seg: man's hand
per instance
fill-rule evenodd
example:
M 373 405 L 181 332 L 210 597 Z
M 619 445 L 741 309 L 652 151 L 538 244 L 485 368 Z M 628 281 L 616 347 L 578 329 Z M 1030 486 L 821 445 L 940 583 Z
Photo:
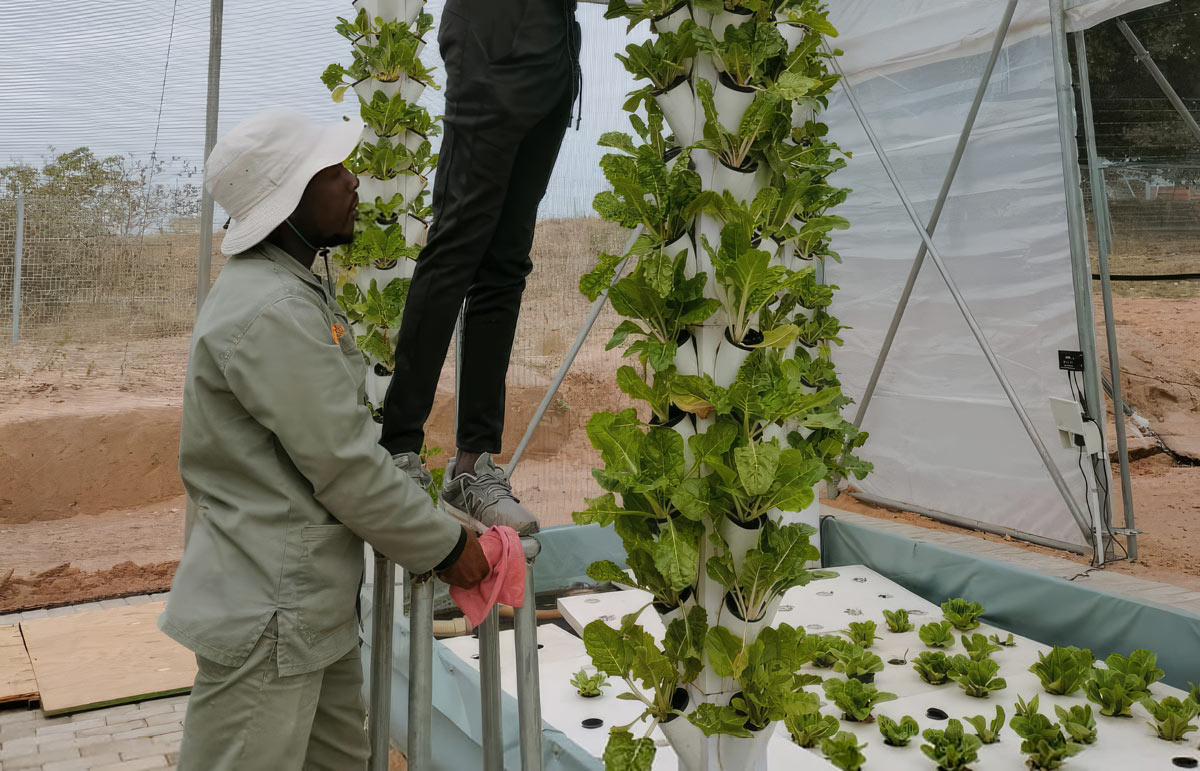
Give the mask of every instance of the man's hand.
M 466 533 L 466 541 L 463 549 L 457 560 L 448 568 L 438 573 L 438 577 L 447 584 L 465 589 L 473 588 L 490 574 L 490 566 L 478 541 L 478 537 L 472 529 L 463 527 Z

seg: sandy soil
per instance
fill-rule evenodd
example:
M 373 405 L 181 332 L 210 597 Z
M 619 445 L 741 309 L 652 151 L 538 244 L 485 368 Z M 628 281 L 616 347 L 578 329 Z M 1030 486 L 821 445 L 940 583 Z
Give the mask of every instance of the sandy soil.
M 5 350 L 0 367 L 0 579 L 13 572 L 0 591 L 0 611 L 167 588 L 182 547 L 183 498 L 175 468 L 181 386 L 186 369 L 187 337 L 81 344 L 66 339 L 25 343 Z M 1117 296 L 1116 307 L 1126 399 L 1149 420 L 1154 433 L 1138 444 L 1140 460 L 1134 464 L 1133 489 L 1141 536 L 1141 561 L 1111 568 L 1200 589 L 1200 466 L 1185 465 L 1188 456 L 1200 458 L 1200 376 L 1191 336 L 1200 321 L 1200 300 Z M 502 462 L 515 447 L 590 305 L 575 289 L 579 273 L 598 250 L 618 251 L 623 234 L 599 223 L 585 224 L 541 222 L 534 257 L 538 266 L 528 288 L 509 376 L 509 404 Z M 607 309 L 551 406 L 513 477 L 517 492 L 546 525 L 563 524 L 598 488 L 590 473 L 597 463 L 584 429 L 592 412 L 626 405 L 611 376 L 621 361 L 618 353 L 602 349 L 617 320 Z M 453 365 L 447 366 L 428 428 L 428 444 L 453 448 Z M 945 526 L 911 515 L 872 510 L 867 512 L 940 528 Z M 1155 433 L 1174 455 L 1162 453 Z M 854 510 L 870 509 L 851 501 Z

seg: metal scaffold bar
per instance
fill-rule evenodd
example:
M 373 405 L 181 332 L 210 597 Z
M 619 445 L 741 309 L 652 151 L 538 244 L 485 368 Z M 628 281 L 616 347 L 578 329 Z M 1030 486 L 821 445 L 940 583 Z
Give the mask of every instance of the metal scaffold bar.
M 434 600 L 434 580 L 432 574 L 415 577 L 408 573 L 406 577 L 412 586 L 409 619 L 409 653 L 408 670 L 409 680 L 407 730 L 407 767 L 413 771 L 428 771 L 432 766 L 432 679 Z M 376 744 L 385 745 L 389 724 L 380 727 L 384 732 L 384 739 L 374 740 L 377 734 L 373 734 L 373 750 Z M 388 768 L 385 756 L 381 766 L 370 771 L 384 771 Z M 381 668 L 390 679 L 391 666 L 386 666 Z M 390 664 L 391 644 L 390 633 L 387 650 Z M 373 666 L 373 686 L 375 685 L 375 670 Z M 390 693 L 390 680 L 387 687 Z
M 483 771 L 503 771 L 503 734 L 501 676 L 499 642 L 499 620 L 498 609 L 493 606 L 478 631 L 482 729 Z
M 216 143 L 219 109 L 220 78 L 223 18 L 223 0 L 211 0 L 210 14 L 209 61 L 208 72 L 204 159 L 206 161 Z M 196 310 L 197 315 L 209 291 L 211 280 L 211 265 L 213 232 L 214 200 L 202 184 L 201 220 L 198 252 Z
M 542 771 L 542 719 L 540 699 L 540 678 L 537 633 L 537 613 L 533 565 L 541 549 L 541 543 L 532 537 L 521 538 L 526 564 L 524 602 L 514 613 L 514 632 L 515 638 L 521 763 L 522 771 Z
M 858 99 L 827 44 L 822 45 L 829 58 L 830 65 L 839 76 L 839 82 L 867 137 L 893 187 L 966 322 L 1007 397 L 1073 517 L 1084 533 L 1091 536 L 1091 525 L 1076 501 L 999 362 L 988 341 L 943 260 L 930 235 L 926 230 L 873 128 L 867 119 Z
M 1112 395 L 1115 405 L 1124 405 L 1122 391 L 1108 258 L 1111 251 L 1110 224 L 1105 176 L 1098 157 L 1091 98 L 1087 56 L 1084 32 L 1074 32 L 1089 173 L 1097 235 L 1098 259 Z M 1134 513 L 1126 432 L 1126 418 L 1124 409 L 1114 409 L 1117 447 L 1120 470 L 1123 518 L 1127 530 L 1134 530 Z M 1126 533 L 1128 555 L 1132 561 L 1137 558 L 1137 533 Z

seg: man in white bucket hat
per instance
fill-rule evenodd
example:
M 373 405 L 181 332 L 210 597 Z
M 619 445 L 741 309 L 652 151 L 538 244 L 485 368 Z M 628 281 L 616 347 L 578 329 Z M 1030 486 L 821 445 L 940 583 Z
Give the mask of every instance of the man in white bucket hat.
M 310 270 L 319 249 L 352 240 L 357 212 L 357 178 L 341 165 L 357 144 L 362 126 L 347 122 L 323 126 L 291 111 L 267 110 L 232 128 L 217 144 L 206 163 L 205 185 L 232 220 L 221 251 L 230 256 L 196 320 L 185 387 L 179 469 L 195 511 L 186 526 L 186 544 L 159 627 L 196 654 L 198 671 L 188 707 L 179 767 L 187 771 L 365 769 L 368 757 L 356 604 L 364 569 L 364 541 L 414 573 L 437 571 L 445 582 L 470 589 L 490 570 L 473 533 L 433 506 L 429 496 L 377 443 L 378 434 L 365 401 L 365 364 L 334 297 Z

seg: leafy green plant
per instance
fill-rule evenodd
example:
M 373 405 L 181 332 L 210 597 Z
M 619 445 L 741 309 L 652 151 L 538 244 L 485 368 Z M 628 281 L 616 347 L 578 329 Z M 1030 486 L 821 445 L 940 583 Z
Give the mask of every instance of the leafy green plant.
M 864 649 L 869 649 L 875 640 L 880 638 L 876 636 L 876 625 L 874 621 L 865 621 L 861 622 L 849 622 L 847 630 L 842 631 L 849 641 Z
M 810 635 L 805 637 L 801 644 L 801 650 L 806 659 L 811 662 L 814 666 L 822 668 L 832 668 L 837 661 L 837 654 L 844 648 L 851 644 L 846 640 L 830 635 Z
M 767 92 L 758 92 L 744 114 L 735 132 L 728 131 L 719 119 L 715 104 L 712 85 L 705 79 L 701 78 L 696 83 L 696 94 L 702 106 L 704 117 L 703 138 L 695 142 L 696 146 L 714 153 L 718 159 L 731 169 L 746 170 L 752 165 L 751 151 L 773 143 L 777 137 L 791 128 L 779 97 Z
M 997 645 L 1004 647 L 1015 647 L 1016 642 L 1013 634 L 1009 633 L 1006 638 L 1001 638 L 997 635 L 993 634 L 988 637 L 989 641 Z
M 979 626 L 979 617 L 984 613 L 984 609 L 978 602 L 970 602 L 961 598 L 952 598 L 941 604 L 941 608 L 944 618 L 951 623 L 960 631 L 969 631 Z
M 651 721 L 646 737 L 658 723 L 681 715 L 673 704 L 677 690 L 697 678 L 703 667 L 702 659 L 707 625 L 704 609 L 693 605 L 684 617 L 674 619 L 667 626 L 662 646 L 636 622 L 641 609 L 623 617 L 619 628 L 614 629 L 599 619 L 585 626 L 583 637 L 584 645 L 599 673 L 623 679 L 630 691 L 620 697 L 642 702 L 644 709 L 630 724 L 613 727 L 605 753 L 606 762 L 630 764 L 635 757 L 645 765 L 616 765 L 610 767 L 648 769 L 655 752 L 653 742 L 647 739 L 634 739 L 629 728 L 644 719 Z
M 1069 709 L 1056 705 L 1055 710 L 1063 730 L 1072 741 L 1082 744 L 1091 744 L 1095 742 L 1097 730 L 1092 711 L 1091 705 L 1072 705 Z
M 1047 653 L 1039 653 L 1039 660 L 1029 667 L 1029 671 L 1037 675 L 1047 693 L 1058 695 L 1070 695 L 1084 685 L 1091 676 L 1094 658 L 1090 650 L 1077 648 L 1072 646 L 1064 647 L 1056 646 Z
M 707 575 L 726 589 L 740 618 L 747 621 L 762 619 L 771 601 L 793 587 L 807 584 L 821 573 L 804 569 L 806 563 L 820 558 L 818 550 L 808 542 L 816 530 L 810 526 L 799 523 L 779 525 L 768 519 L 763 527 L 758 547 L 747 550 L 740 570 L 735 570 L 731 553 L 727 551 L 710 558 L 707 563 Z M 772 445 L 764 445 L 757 449 L 764 450 Z
M 432 117 L 425 107 L 405 101 L 399 92 L 389 97 L 383 91 L 376 91 L 370 100 L 362 102 L 360 108 L 361 117 L 378 137 L 394 137 L 407 129 L 428 137 L 440 134 L 440 125 Z
M 863 722 L 868 721 L 875 706 L 879 703 L 896 699 L 896 694 L 878 691 L 875 686 L 852 679 L 845 680 L 833 678 L 824 681 L 823 688 L 826 695 L 843 713 L 845 719 L 855 722 Z
M 1010 726 L 1023 740 L 1020 749 L 1025 754 L 1028 767 L 1036 771 L 1059 768 L 1066 760 L 1084 749 L 1084 745 L 1066 739 L 1060 727 L 1045 716 L 1036 711 L 1036 705 L 1031 702 L 1029 711 L 1020 712 L 1011 719 Z
M 953 633 L 950 631 L 952 627 L 951 622 L 947 621 L 933 622 L 922 625 L 919 630 L 919 636 L 922 642 L 930 647 L 947 647 L 953 645 L 954 639 Z
M 821 747 L 823 755 L 836 767 L 844 771 L 859 771 L 866 762 L 866 758 L 862 751 L 868 744 L 859 744 L 856 736 L 849 732 L 840 732 L 835 735 L 821 740 Z
M 1005 689 L 1007 685 L 1005 679 L 994 676 L 999 672 L 999 664 L 991 659 L 974 660 L 961 654 L 949 658 L 949 677 L 960 685 L 966 694 L 973 697 L 986 698 L 991 691 Z
M 839 721 L 833 716 L 823 715 L 815 708 L 811 711 L 807 711 L 785 717 L 784 723 L 794 743 L 801 747 L 810 748 L 817 746 L 821 740 L 837 733 L 840 726 Z M 805 695 L 816 699 L 816 694 L 805 693 Z
M 949 660 L 945 653 L 940 651 L 926 651 L 917 655 L 913 661 L 913 668 L 924 681 L 932 685 L 941 685 L 949 679 L 950 665 Z
M 382 226 L 371 222 L 358 229 L 354 242 L 345 249 L 341 263 L 347 267 L 364 267 L 370 265 L 383 269 L 393 268 L 399 260 L 406 259 L 416 260 L 420 252 L 420 246 L 413 244 L 409 244 L 405 238 L 402 225 L 398 223 Z
M 649 85 L 630 94 L 623 108 L 633 113 L 641 102 L 651 100 L 654 95 L 664 92 L 686 77 L 690 69 L 691 61 L 697 53 L 697 44 L 692 32 L 696 27 L 694 22 L 685 19 L 678 32 L 670 32 L 654 36 L 640 43 L 627 45 L 624 53 L 615 56 L 633 76 L 635 80 L 649 80 Z
M 665 16 L 676 9 L 679 4 L 679 0 L 646 0 L 646 2 L 637 2 L 631 5 L 625 0 L 609 0 L 604 16 L 605 19 L 628 18 L 628 32 L 632 30 L 643 21 L 651 21 Z
M 964 647 L 967 651 L 969 657 L 974 660 L 981 660 L 990 658 L 991 654 L 1002 649 L 997 645 L 992 645 L 984 635 L 977 633 L 969 636 L 964 634 L 960 638 Z
M 770 252 L 754 247 L 754 233 L 742 222 L 729 222 L 722 228 L 720 244 L 715 248 L 703 236 L 701 245 L 711 259 L 717 284 L 720 288 L 719 298 L 726 315 L 730 336 L 734 341 L 744 344 L 760 310 L 771 302 L 778 293 L 790 290 L 798 282 L 799 274 L 781 265 L 772 265 Z M 799 329 L 793 324 L 784 324 L 772 329 L 761 330 L 762 340 L 749 346 L 782 348 L 796 338 Z
M 715 675 L 734 678 L 741 690 L 726 707 L 703 702 L 688 718 L 707 735 L 718 733 L 745 737 L 791 715 L 811 710 L 812 702 L 801 689 L 812 682 L 813 677 L 798 672 L 804 661 L 799 644 L 805 635 L 803 631 L 782 623 L 774 627 L 765 627 L 752 642 L 736 636 L 722 626 L 710 627 L 704 645 L 708 663 Z
M 996 717 L 989 722 L 985 715 L 980 715 L 963 718 L 974 727 L 977 735 L 983 744 L 992 744 L 998 742 L 1001 731 L 1005 723 L 1005 713 L 1002 706 L 996 705 Z
M 572 678 L 570 682 L 576 689 L 580 696 L 589 697 L 593 697 L 601 695 L 601 688 L 609 686 L 607 678 L 603 672 L 597 672 L 593 674 L 589 674 L 586 669 L 580 669 Z
M 1148 697 L 1142 698 L 1139 703 L 1149 712 L 1154 721 L 1146 723 L 1154 728 L 1159 738 L 1168 741 L 1179 741 L 1185 738 L 1185 734 L 1198 730 L 1193 721 L 1200 712 L 1200 706 L 1189 697 L 1182 700 L 1172 696 L 1168 696 L 1158 701 Z
M 939 771 L 967 771 L 969 764 L 978 760 L 978 750 L 982 743 L 978 737 L 965 733 L 962 724 L 959 720 L 951 718 L 945 729 L 927 729 L 921 734 L 927 743 L 920 745 L 923 753 L 937 764 Z
M 696 26 L 692 32 L 698 48 L 720 62 L 727 77 L 737 86 L 757 86 L 761 84 L 772 60 L 786 53 L 786 43 L 774 24 L 750 22 L 727 27 L 721 40 L 708 28 Z
M 1084 691 L 1090 701 L 1100 706 L 1102 715 L 1118 717 L 1131 717 L 1130 706 L 1147 693 L 1141 689 L 1142 680 L 1135 674 L 1127 674 L 1117 670 L 1096 668 L 1092 672 L 1091 678 L 1083 685 Z
M 907 746 L 911 738 L 918 735 L 920 729 L 915 719 L 910 716 L 905 716 L 898 722 L 884 715 L 878 715 L 877 720 L 878 726 L 885 743 L 891 746 L 902 747 Z
M 355 153 L 346 161 L 346 166 L 357 175 L 369 175 L 378 179 L 391 179 L 404 172 L 421 174 L 436 165 L 436 155 L 431 152 L 431 143 L 423 140 L 416 150 L 411 150 L 401 142 L 394 143 L 387 137 L 382 137 L 375 143 L 361 143 Z
M 870 675 L 882 671 L 883 663 L 879 656 L 857 645 L 851 643 L 832 653 L 836 660 L 833 667 L 836 672 L 845 674 L 848 678 L 865 679 Z
M 910 631 L 913 627 L 906 609 L 899 609 L 894 611 L 886 610 L 883 611 L 886 624 L 890 632 L 899 633 Z
M 365 331 L 355 337 L 359 349 L 390 371 L 394 361 L 394 346 L 391 339 L 391 331 L 399 324 L 410 283 L 408 279 L 398 278 L 392 280 L 381 290 L 373 278 L 365 292 L 353 283 L 347 282 L 342 286 L 338 301 L 350 320 Z
M 1129 657 L 1123 657 L 1117 654 L 1110 654 L 1105 661 L 1107 668 L 1137 680 L 1130 680 L 1134 692 L 1144 695 L 1149 695 L 1149 686 L 1161 679 L 1166 673 L 1156 665 L 1157 655 L 1145 649 L 1139 649 L 1132 652 Z

